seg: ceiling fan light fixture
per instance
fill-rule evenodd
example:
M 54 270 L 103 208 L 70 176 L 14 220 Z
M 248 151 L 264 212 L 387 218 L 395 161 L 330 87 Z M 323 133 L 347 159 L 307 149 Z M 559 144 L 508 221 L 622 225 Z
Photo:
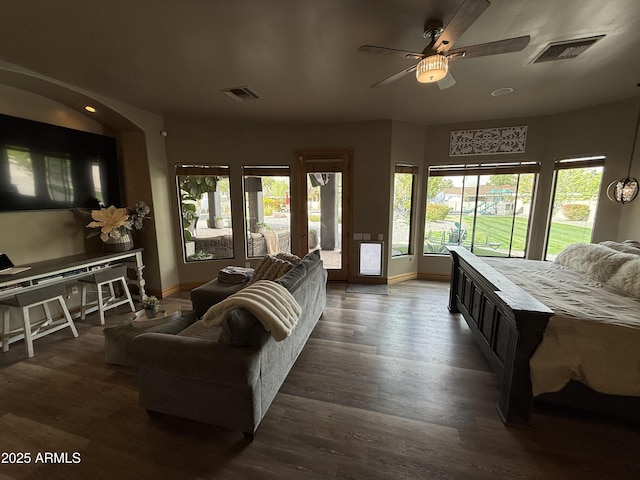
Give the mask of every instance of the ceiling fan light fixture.
M 416 68 L 416 78 L 419 83 L 431 83 L 436 82 L 442 79 L 447 75 L 448 69 L 448 58 L 441 54 L 435 54 L 422 59 L 418 64 Z

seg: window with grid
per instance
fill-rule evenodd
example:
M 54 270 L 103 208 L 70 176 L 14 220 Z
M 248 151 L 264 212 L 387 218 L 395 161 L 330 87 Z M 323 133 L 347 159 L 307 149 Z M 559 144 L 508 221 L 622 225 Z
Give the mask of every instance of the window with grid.
M 427 254 L 448 254 L 447 246 L 459 245 L 469 249 L 478 256 L 524 257 L 530 221 L 530 214 L 535 184 L 539 170 L 538 162 L 522 162 L 516 163 L 433 166 L 429 168 L 427 187 L 425 234 L 423 252 Z

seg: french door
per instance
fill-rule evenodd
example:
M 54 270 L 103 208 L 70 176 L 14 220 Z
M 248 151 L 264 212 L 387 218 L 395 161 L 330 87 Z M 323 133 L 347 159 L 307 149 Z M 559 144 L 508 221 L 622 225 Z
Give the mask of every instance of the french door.
M 350 210 L 350 168 L 352 155 L 350 151 L 328 151 L 324 152 L 298 152 L 299 166 L 297 173 L 298 190 L 301 196 L 299 216 L 298 248 L 300 256 L 312 250 L 318 250 L 331 280 L 347 280 L 349 272 L 350 258 L 349 252 Z

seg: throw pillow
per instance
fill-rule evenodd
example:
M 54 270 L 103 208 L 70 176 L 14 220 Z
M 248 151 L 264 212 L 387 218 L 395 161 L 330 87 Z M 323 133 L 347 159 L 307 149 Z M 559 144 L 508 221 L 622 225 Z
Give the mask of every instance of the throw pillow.
M 275 257 L 287 261 L 293 264 L 294 266 L 301 262 L 301 258 L 294 254 L 283 252 L 279 253 L 276 253 Z
M 319 250 L 315 250 L 310 252 L 297 264 L 284 275 L 276 280 L 280 284 L 290 291 L 311 271 L 321 263 L 321 259 Z
M 306 276 L 307 272 L 307 266 L 303 263 L 299 263 L 291 269 L 284 275 L 277 279 L 276 282 L 280 284 L 288 290 L 291 291 L 295 285 L 296 285 Z
M 282 276 L 294 266 L 291 262 L 277 258 L 271 255 L 266 255 L 261 260 L 256 267 L 251 279 L 248 284 L 249 285 L 254 283 L 259 280 L 274 280 Z
M 222 329 L 218 342 L 235 346 L 261 346 L 262 338 L 269 335 L 255 316 L 248 311 L 242 308 L 231 310 L 222 325 Z

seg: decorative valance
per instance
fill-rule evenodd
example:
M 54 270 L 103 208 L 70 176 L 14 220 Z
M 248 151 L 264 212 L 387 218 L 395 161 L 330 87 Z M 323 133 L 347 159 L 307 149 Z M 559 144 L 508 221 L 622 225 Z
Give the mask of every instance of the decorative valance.
M 469 130 L 463 130 L 451 131 L 449 156 L 488 155 L 511 153 L 524 153 L 526 144 L 527 126 L 514 126 L 512 127 L 503 127 Z

